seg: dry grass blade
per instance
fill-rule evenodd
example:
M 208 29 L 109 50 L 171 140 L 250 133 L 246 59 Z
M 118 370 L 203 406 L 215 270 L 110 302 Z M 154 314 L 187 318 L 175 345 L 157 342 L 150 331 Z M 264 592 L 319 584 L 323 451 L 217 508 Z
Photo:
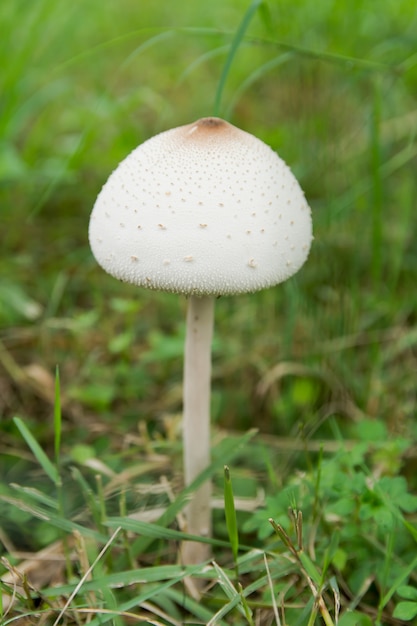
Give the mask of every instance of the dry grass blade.
M 11 596 L 5 593 L 2 596 L 3 610 L 9 611 L 14 604 L 16 599 L 16 595 L 19 591 L 24 592 L 22 581 L 25 579 L 30 587 L 35 590 L 63 581 L 63 574 L 65 567 L 65 557 L 62 541 L 57 541 L 36 553 L 32 554 L 24 554 L 25 559 L 16 567 L 9 566 L 4 558 L 2 560 L 3 565 L 8 569 L 8 572 L 2 576 L 2 582 L 12 588 L 13 592 Z M 19 553 L 13 553 L 13 557 L 19 557 Z
M 269 588 L 270 589 L 272 606 L 275 619 L 277 626 L 281 626 L 281 621 L 279 615 L 278 609 L 275 598 L 275 594 L 274 587 L 270 572 L 267 558 L 264 552 L 264 558 L 265 568 L 267 573 Z
M 94 561 L 84 574 L 69 597 L 54 623 L 53 626 L 57 626 L 60 620 L 67 610 L 73 600 L 81 588 L 84 583 L 89 577 L 94 568 L 97 564 L 102 558 L 116 538 L 122 528 L 118 527 L 113 533 L 108 541 L 102 549 Z

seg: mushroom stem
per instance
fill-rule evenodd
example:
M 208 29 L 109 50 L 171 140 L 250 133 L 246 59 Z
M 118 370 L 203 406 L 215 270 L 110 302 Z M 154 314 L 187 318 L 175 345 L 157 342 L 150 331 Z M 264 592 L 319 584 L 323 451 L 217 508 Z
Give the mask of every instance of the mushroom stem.
M 188 303 L 186 330 L 184 370 L 183 427 L 185 484 L 189 485 L 210 463 L 210 398 L 211 376 L 211 350 L 214 316 L 214 297 L 204 297 L 190 296 Z M 200 536 L 211 537 L 211 482 L 207 481 L 194 492 L 186 510 L 187 532 Z M 209 545 L 195 542 L 184 542 L 182 549 L 182 560 L 185 565 L 198 564 L 210 557 Z

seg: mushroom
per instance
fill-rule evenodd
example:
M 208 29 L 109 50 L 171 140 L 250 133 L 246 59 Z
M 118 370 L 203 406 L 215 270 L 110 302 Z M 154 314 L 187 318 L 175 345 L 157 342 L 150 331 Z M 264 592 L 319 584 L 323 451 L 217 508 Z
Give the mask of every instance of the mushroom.
M 262 141 L 219 118 L 208 117 L 191 124 L 168 130 L 144 142 L 122 161 L 104 185 L 94 205 L 89 226 L 89 239 L 93 254 L 103 269 L 116 278 L 143 287 L 186 295 L 188 299 L 184 367 L 183 418 L 183 437 L 185 482 L 188 486 L 210 463 L 210 404 L 211 348 L 215 299 L 222 296 L 253 292 L 276 285 L 296 273 L 307 259 L 312 239 L 312 224 L 310 208 L 296 179 L 282 159 Z M 190 534 L 207 537 L 211 535 L 210 482 L 195 491 L 186 509 L 187 529 Z M 207 544 L 185 541 L 182 556 L 184 564 L 201 563 L 210 555 Z

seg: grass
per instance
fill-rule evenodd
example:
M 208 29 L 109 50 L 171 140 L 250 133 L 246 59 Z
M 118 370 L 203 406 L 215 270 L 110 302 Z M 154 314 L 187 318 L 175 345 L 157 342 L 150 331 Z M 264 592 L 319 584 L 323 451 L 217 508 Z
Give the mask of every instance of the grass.
M 0 209 L 3 235 L 0 262 L 0 586 L 1 624 L 300 624 L 411 624 L 417 615 L 416 438 L 416 359 L 417 263 L 415 207 L 417 49 L 415 41 L 417 11 L 412 0 L 382 0 L 376 8 L 364 0 L 332 2 L 214 0 L 210 3 L 186 2 L 116 3 L 14 0 L 0 5 Z M 213 463 L 201 480 L 212 475 L 215 497 L 213 563 L 186 569 L 177 560 L 178 543 L 186 537 L 181 516 L 188 492 L 182 489 L 181 448 L 181 390 L 185 305 L 181 298 L 120 285 L 96 266 L 87 244 L 87 221 L 98 190 L 118 161 L 143 140 L 161 131 L 215 112 L 268 142 L 292 166 L 313 209 L 315 240 L 309 260 L 298 276 L 279 287 L 252 295 L 220 299 L 216 305 L 213 380 Z M 200 602 L 191 593 L 189 580 L 203 578 L 206 589 Z

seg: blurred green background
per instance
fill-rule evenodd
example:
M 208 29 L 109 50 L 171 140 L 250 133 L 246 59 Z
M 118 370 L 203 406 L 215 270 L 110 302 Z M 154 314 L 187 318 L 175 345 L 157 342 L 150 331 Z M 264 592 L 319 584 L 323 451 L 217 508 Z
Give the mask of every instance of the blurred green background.
M 381 421 L 389 431 L 415 437 L 417 349 L 416 142 L 417 116 L 417 9 L 414 0 L 317 0 L 262 2 L 244 24 L 250 3 L 242 0 L 214 0 L 210 2 L 109 0 L 13 0 L 0 3 L 0 181 L 1 241 L 0 276 L 0 451 L 10 462 L 20 445 L 11 417 L 23 416 L 47 450 L 52 440 L 53 374 L 58 363 L 61 374 L 66 452 L 82 441 L 99 449 L 119 448 L 127 433 L 140 433 L 175 442 L 179 431 L 185 299 L 122 285 L 99 269 L 90 252 L 87 239 L 88 219 L 98 191 L 116 164 L 141 142 L 160 131 L 215 113 L 216 97 L 220 116 L 266 141 L 287 161 L 300 181 L 313 211 L 315 239 L 309 260 L 297 277 L 280 286 L 254 295 L 220 299 L 217 303 L 213 382 L 213 420 L 220 429 L 243 430 L 254 425 L 270 436 L 328 439 L 354 436 L 358 422 L 365 417 Z M 235 39 L 239 27 L 248 26 L 241 39 Z
M 0 4 L 0 506 L 2 554 L 38 549 L 74 531 L 74 519 L 103 533 L 106 516 L 167 505 L 169 498 L 158 489 L 165 474 L 174 495 L 181 491 L 182 358 L 186 299 L 122 284 L 103 272 L 92 257 L 87 238 L 89 217 L 98 192 L 112 170 L 133 148 L 156 133 L 215 113 L 267 142 L 293 169 L 312 208 L 315 238 L 308 262 L 295 277 L 271 290 L 217 300 L 213 361 L 213 446 L 227 435 L 260 429 L 231 465 L 236 494 L 257 501 L 258 510 L 237 512 L 244 544 L 282 552 L 282 542 L 273 538 L 268 516 L 288 526 L 287 506 L 303 509 L 305 535 L 313 565 L 340 584 L 344 625 L 383 623 L 405 615 L 413 619 L 417 605 L 394 606 L 399 597 L 411 598 L 403 583 L 417 584 L 410 562 L 415 558 L 416 485 L 417 263 L 417 7 L 414 0 L 213 0 L 206 2 L 183 0 L 3 0 Z M 306 624 L 313 600 L 301 573 L 280 556 L 273 560 L 275 593 L 286 594 L 288 623 Z M 116 550 L 115 571 L 129 573 L 133 563 L 174 563 L 177 553 L 169 541 L 141 554 Z M 58 364 L 61 378 L 62 438 L 59 443 L 54 427 L 55 369 Z M 28 450 L 27 428 L 54 462 L 51 483 L 42 453 Z M 215 537 L 228 538 L 222 510 L 214 511 Z M 247 584 L 265 570 L 248 561 Z M 265 579 L 260 597 L 270 612 L 270 592 Z M 206 607 L 195 603 L 194 614 L 204 623 Z M 222 476 L 214 475 L 215 495 L 222 494 Z M 180 608 L 188 598 L 181 588 L 175 601 Z M 364 622 L 349 612 L 359 606 Z M 97 579 L 99 594 L 109 586 Z M 213 612 L 222 593 L 215 590 Z M 120 598 L 137 592 L 120 589 Z M 218 561 L 230 559 L 225 549 Z

